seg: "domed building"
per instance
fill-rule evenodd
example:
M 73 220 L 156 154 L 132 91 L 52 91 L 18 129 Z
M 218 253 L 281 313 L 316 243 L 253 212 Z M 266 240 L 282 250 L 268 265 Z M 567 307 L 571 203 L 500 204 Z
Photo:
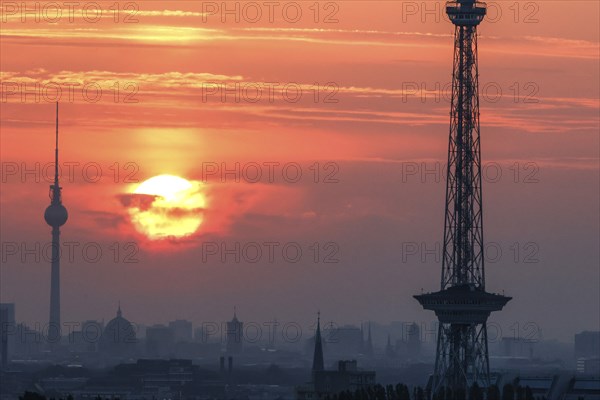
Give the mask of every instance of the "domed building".
M 123 358 L 131 356 L 135 353 L 137 340 L 134 326 L 126 319 L 122 316 L 122 312 L 119 305 L 116 317 L 108 322 L 100 338 L 99 349 L 104 355 Z

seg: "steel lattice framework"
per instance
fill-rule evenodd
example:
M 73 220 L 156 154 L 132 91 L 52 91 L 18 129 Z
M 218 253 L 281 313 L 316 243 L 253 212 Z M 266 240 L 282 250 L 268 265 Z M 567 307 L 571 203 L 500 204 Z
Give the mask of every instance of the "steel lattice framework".
M 444 249 L 442 265 L 442 289 L 459 284 L 471 283 L 481 287 L 485 287 L 484 276 L 481 169 L 479 111 L 477 53 L 477 41 L 476 28 L 457 26 L 455 36 L 454 64 L 447 175 L 446 205 L 444 235 Z
M 486 4 L 471 0 L 446 3 L 446 10 L 455 27 L 454 54 L 447 176 L 441 288 L 438 292 L 415 296 L 425 309 L 436 311 L 439 322 L 436 363 L 431 383 L 431 394 L 443 398 L 449 391 L 465 394 L 474 383 L 484 387 L 490 385 L 490 377 L 486 323 L 491 311 L 500 311 L 511 298 L 485 291 L 484 257 L 479 109 L 477 43 L 477 27 L 486 14 Z

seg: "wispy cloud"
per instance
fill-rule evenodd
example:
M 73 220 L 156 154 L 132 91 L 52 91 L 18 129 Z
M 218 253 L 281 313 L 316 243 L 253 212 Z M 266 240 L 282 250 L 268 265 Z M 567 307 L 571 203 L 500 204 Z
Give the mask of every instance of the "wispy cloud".
M 406 126 L 447 125 L 447 110 L 441 111 L 443 92 L 439 90 L 424 90 L 416 95 L 413 88 L 342 86 L 335 85 L 331 87 L 335 102 L 329 104 L 313 101 L 314 83 L 302 82 L 293 83 L 295 88 L 308 95 L 302 102 L 292 103 L 277 96 L 264 95 L 278 83 L 256 80 L 250 76 L 221 74 L 208 72 L 186 72 L 174 71 L 159 73 L 121 72 L 99 70 L 50 72 L 44 69 L 35 69 L 22 73 L 14 71 L 3 71 L 0 75 L 3 101 L 18 103 L 23 101 L 16 88 L 20 85 L 68 85 L 78 92 L 87 84 L 93 83 L 108 91 L 117 83 L 134 85 L 138 96 L 145 100 L 139 107 L 151 109 L 158 107 L 164 109 L 195 110 L 210 103 L 210 108 L 202 107 L 203 111 L 223 115 L 219 120 L 226 120 L 225 115 L 230 114 L 237 119 L 251 117 L 266 121 L 324 121 L 341 123 L 354 122 Z M 489 126 L 512 128 L 529 132 L 567 132 L 598 129 L 597 113 L 600 108 L 600 99 L 578 97 L 539 97 L 529 104 L 523 96 L 515 98 L 513 93 L 505 93 L 492 108 L 487 108 L 481 120 Z M 253 91 L 257 88 L 264 92 L 259 101 L 238 100 L 245 90 Z M 136 121 L 122 121 L 120 117 L 103 118 L 102 124 L 136 123 Z M 178 121 L 177 125 L 193 125 L 193 121 Z M 4 123 L 17 123 L 17 119 L 5 118 Z M 223 92 L 228 92 L 227 98 L 223 99 Z

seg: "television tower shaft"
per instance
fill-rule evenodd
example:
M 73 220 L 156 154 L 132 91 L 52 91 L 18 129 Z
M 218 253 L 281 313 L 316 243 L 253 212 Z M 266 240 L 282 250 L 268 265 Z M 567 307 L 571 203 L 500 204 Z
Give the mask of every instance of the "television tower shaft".
M 50 304 L 50 310 L 48 332 L 47 337 L 49 344 L 56 344 L 60 342 L 61 334 L 60 302 L 60 227 L 65 224 L 68 218 L 68 214 L 66 209 L 62 203 L 61 192 L 61 188 L 59 184 L 58 135 L 58 102 L 56 108 L 55 156 L 55 173 L 54 182 L 50 187 L 50 205 L 45 209 L 44 217 L 47 224 L 52 227 L 52 248 L 51 271 Z

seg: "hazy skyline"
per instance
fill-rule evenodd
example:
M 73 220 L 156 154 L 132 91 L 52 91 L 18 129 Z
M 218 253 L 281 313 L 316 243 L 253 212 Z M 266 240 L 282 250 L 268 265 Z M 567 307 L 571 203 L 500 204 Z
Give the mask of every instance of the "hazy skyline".
M 24 21 L 3 3 L 1 51 L 2 91 L 2 195 L 2 237 L 1 302 L 16 302 L 17 320 L 47 322 L 50 263 L 8 246 L 50 242 L 50 231 L 43 218 L 49 183 L 43 179 L 44 167 L 53 160 L 54 105 L 46 92 L 37 104 L 30 93 L 23 102 L 20 83 L 61 84 L 61 162 L 73 165 L 74 176 L 62 175 L 63 200 L 69 211 L 69 223 L 61 230 L 63 242 L 80 242 L 73 261 L 62 258 L 62 320 L 112 319 L 120 300 L 125 315 L 135 323 L 155 323 L 184 317 L 195 322 L 228 320 L 235 305 L 244 321 L 313 321 L 317 310 L 336 322 L 433 321 L 433 316 L 422 310 L 411 295 L 439 288 L 440 262 L 430 251 L 442 240 L 444 193 L 443 165 L 446 161 L 449 101 L 435 94 L 450 81 L 453 29 L 439 11 L 439 18 L 420 8 L 424 2 L 354 2 L 323 3 L 317 16 L 309 3 L 299 3 L 304 16 L 294 24 L 275 11 L 272 24 L 263 8 L 263 18 L 254 23 L 241 11 L 239 24 L 203 4 L 148 2 L 137 4 L 136 22 L 125 22 L 125 11 L 107 13 L 95 23 L 77 16 L 73 22 Z M 493 3 L 503 14 L 479 27 L 482 155 L 487 180 L 484 184 L 484 227 L 488 247 L 487 288 L 514 297 L 503 312 L 490 318 L 507 330 L 534 321 L 542 330 L 543 338 L 573 341 L 573 333 L 600 326 L 599 185 L 599 4 L 591 1 L 569 2 L 570 17 L 565 19 L 563 2 Z M 174 174 L 198 183 L 196 189 L 205 201 L 198 233 L 175 244 L 157 244 L 135 230 L 128 208 L 137 200 L 129 174 L 140 182 L 158 174 Z M 258 242 L 264 252 L 258 263 L 222 261 L 211 245 L 245 248 Z M 264 177 L 259 184 L 207 172 L 224 164 L 229 168 L 240 162 L 240 170 L 261 164 Z M 304 252 L 298 263 L 276 251 L 272 264 L 266 257 L 270 242 L 298 245 Z M 96 104 L 77 89 L 69 100 L 66 87 L 74 82 L 99 85 L 104 90 Z M 97 263 L 83 258 L 81 247 L 96 242 L 104 253 Z M 281 170 L 287 162 L 304 173 L 298 182 Z M 296 103 L 280 91 L 285 85 L 303 94 Z M 234 88 L 223 101 L 218 84 Z M 251 90 L 262 87 L 262 96 L 255 103 Z M 20 174 L 40 163 L 39 172 Z M 274 179 L 268 181 L 269 164 L 275 169 Z M 115 103 L 115 81 L 120 89 Z M 277 88 L 270 98 L 269 84 Z M 186 218 L 182 211 L 171 218 Z

